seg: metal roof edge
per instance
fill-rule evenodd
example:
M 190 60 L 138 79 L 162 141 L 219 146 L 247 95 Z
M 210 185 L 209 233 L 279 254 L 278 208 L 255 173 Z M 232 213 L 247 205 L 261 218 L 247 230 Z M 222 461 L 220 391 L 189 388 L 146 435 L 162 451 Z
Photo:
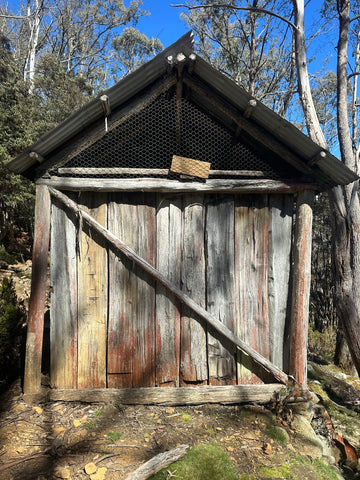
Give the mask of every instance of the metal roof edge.
M 103 106 L 99 96 L 92 100 L 70 116 L 56 127 L 50 131 L 46 133 L 35 143 L 18 156 L 8 162 L 6 166 L 15 173 L 23 173 L 37 163 L 41 159 L 104 116 Z M 193 32 L 189 31 L 174 43 L 165 49 L 152 59 L 125 77 L 121 79 L 113 86 L 101 93 L 101 96 L 106 95 L 109 99 L 111 108 L 115 108 L 133 96 L 139 90 L 145 88 L 154 81 L 162 74 L 167 71 L 167 57 L 178 54 L 182 49 L 190 51 L 193 51 Z

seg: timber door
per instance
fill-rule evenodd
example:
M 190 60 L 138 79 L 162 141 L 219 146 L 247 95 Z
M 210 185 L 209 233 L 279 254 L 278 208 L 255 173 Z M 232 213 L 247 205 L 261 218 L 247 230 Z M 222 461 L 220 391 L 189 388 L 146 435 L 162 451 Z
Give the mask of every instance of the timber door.
M 120 254 L 115 252 L 77 218 L 64 210 L 55 200 L 52 207 L 51 248 L 51 384 L 56 388 L 133 387 L 245 384 L 262 382 L 250 360 L 212 331 L 186 307 L 181 304 L 147 273 Z M 286 347 L 290 279 L 293 195 L 244 195 L 125 193 L 82 193 L 75 197 L 80 206 L 206 310 L 257 351 L 284 370 L 288 369 L 288 353 Z

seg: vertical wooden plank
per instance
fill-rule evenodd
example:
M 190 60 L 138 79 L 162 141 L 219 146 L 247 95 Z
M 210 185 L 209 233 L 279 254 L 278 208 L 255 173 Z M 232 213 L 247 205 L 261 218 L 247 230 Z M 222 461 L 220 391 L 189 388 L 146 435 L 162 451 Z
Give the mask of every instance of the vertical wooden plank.
M 182 290 L 199 305 L 205 309 L 206 303 L 205 262 L 205 212 L 204 195 L 185 195 L 183 199 L 183 243 L 181 276 Z M 188 385 L 192 383 L 202 384 L 207 383 L 208 376 L 207 355 L 207 343 L 206 326 L 188 309 L 184 307 L 181 322 L 181 363 L 180 372 L 182 385 Z
M 64 210 L 55 198 L 52 205 L 51 227 L 50 283 L 52 287 L 50 317 L 50 338 L 51 352 L 50 379 L 52 388 L 77 388 L 77 267 L 76 232 L 78 221 L 74 215 Z
M 156 294 L 156 386 L 179 386 L 180 346 L 180 314 L 176 299 L 161 285 L 157 283 Z M 182 223 L 181 196 L 171 197 L 159 194 L 157 200 L 156 227 L 157 246 L 156 263 L 156 268 L 176 285 L 180 287 L 181 263 Z
M 121 255 L 110 252 L 109 281 L 109 316 L 108 339 L 108 386 L 114 388 L 155 386 L 155 293 L 154 282 L 138 267 Z M 137 194 L 114 194 L 109 209 L 109 229 L 132 249 L 150 263 L 155 265 L 155 251 L 156 239 L 154 195 Z
M 78 260 L 78 388 L 106 388 L 106 335 L 108 288 L 107 245 L 101 237 L 84 225 L 81 237 L 80 256 Z M 107 193 L 83 192 L 78 203 L 103 226 L 107 226 Z
M 235 331 L 236 319 L 235 283 L 234 262 L 234 197 L 219 197 L 207 204 L 206 223 L 206 244 L 207 266 L 206 278 L 207 296 L 207 310 L 232 331 Z M 208 332 L 208 350 L 209 384 L 229 384 L 236 383 L 235 349 L 224 341 L 220 341 Z
M 239 309 L 238 313 L 239 321 L 238 327 L 239 337 L 267 359 L 270 355 L 269 330 L 268 274 L 269 254 L 269 240 L 270 218 L 266 195 L 254 195 L 250 197 L 237 197 L 235 213 L 235 259 L 237 283 L 239 291 Z M 254 373 L 254 365 L 246 355 L 239 353 L 238 382 L 244 384 L 262 382 Z
M 41 388 L 41 368 L 44 322 L 44 314 L 46 298 L 46 286 L 48 262 L 48 255 L 50 231 L 50 218 L 51 202 L 49 192 L 47 187 L 42 185 L 36 185 L 36 192 L 35 223 L 35 231 L 32 258 L 32 271 L 31 292 L 27 325 L 27 334 L 24 385 L 24 394 L 29 395 L 39 393 Z
M 134 356 L 133 371 L 133 387 L 149 387 L 155 385 L 155 282 L 151 277 L 144 273 L 141 268 L 136 267 L 136 287 L 135 318 L 137 331 L 136 340 L 136 355 Z M 135 251 L 150 264 L 155 266 L 156 258 L 156 225 L 155 194 L 140 194 L 135 195 L 138 200 L 137 214 L 138 222 L 137 243 Z
M 273 195 L 269 197 L 269 206 L 271 218 L 271 230 L 269 252 L 269 311 L 270 333 L 270 361 L 283 370 L 284 364 L 284 340 L 285 328 L 289 304 L 289 293 L 292 237 L 292 225 L 294 200 L 293 195 Z
M 308 326 L 309 304 L 311 273 L 311 254 L 312 232 L 312 208 L 314 197 L 314 192 L 310 191 L 303 191 L 298 194 L 296 209 L 296 218 L 294 238 L 294 247 L 292 281 L 291 322 L 290 341 L 290 367 L 289 372 L 297 381 L 302 388 L 307 388 L 307 348 Z
M 108 338 L 107 379 L 109 388 L 132 388 L 133 358 L 136 353 L 136 331 L 133 324 L 133 293 L 136 283 L 136 279 L 131 261 L 110 250 L 109 255 L 109 303 Z M 109 205 L 108 220 L 108 227 L 111 232 L 130 246 L 136 245 L 137 225 L 137 205 L 130 202 L 128 194 L 113 194 Z

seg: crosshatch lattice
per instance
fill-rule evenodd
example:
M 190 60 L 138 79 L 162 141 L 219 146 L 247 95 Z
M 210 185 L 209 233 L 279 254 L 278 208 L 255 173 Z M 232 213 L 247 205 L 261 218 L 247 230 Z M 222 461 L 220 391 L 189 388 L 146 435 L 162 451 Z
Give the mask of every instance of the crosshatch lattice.
M 155 177 L 167 175 L 174 176 L 169 171 L 173 155 L 176 155 L 210 163 L 210 177 L 217 178 L 237 176 L 241 170 L 243 178 L 249 172 L 251 177 L 257 176 L 276 179 L 280 177 L 279 173 L 271 164 L 264 161 L 249 147 L 238 141 L 234 141 L 234 134 L 230 132 L 219 123 L 186 98 L 182 98 L 180 110 L 176 98 L 176 88 L 172 88 L 128 115 L 125 121 L 117 121 L 114 129 L 109 118 L 109 131 L 95 141 L 91 136 L 68 156 L 62 166 L 49 172 L 62 176 L 131 177 L 138 176 Z M 281 176 L 286 177 L 286 172 L 282 171 Z

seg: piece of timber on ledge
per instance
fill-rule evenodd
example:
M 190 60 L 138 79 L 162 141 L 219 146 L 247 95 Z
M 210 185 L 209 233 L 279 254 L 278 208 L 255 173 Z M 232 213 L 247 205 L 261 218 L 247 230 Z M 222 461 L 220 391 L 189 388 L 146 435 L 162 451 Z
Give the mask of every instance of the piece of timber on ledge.
M 35 184 L 52 186 L 61 190 L 78 191 L 96 191 L 100 192 L 123 191 L 162 192 L 190 192 L 194 193 L 199 192 L 249 193 L 291 193 L 306 190 L 322 190 L 319 186 L 315 184 L 298 183 L 261 179 L 211 179 L 204 182 L 185 182 L 174 180 L 149 178 L 129 179 L 89 178 L 55 177 L 48 178 L 39 178 Z
M 140 388 L 112 389 L 71 389 L 61 390 L 56 389 L 47 391 L 46 399 L 50 401 L 63 401 L 98 402 L 114 402 L 126 405 L 193 405 L 205 403 L 225 403 L 229 404 L 248 403 L 253 402 L 263 404 L 269 403 L 275 393 L 285 388 L 282 384 L 265 384 L 264 385 L 208 386 L 192 387 L 186 388 L 162 387 Z

